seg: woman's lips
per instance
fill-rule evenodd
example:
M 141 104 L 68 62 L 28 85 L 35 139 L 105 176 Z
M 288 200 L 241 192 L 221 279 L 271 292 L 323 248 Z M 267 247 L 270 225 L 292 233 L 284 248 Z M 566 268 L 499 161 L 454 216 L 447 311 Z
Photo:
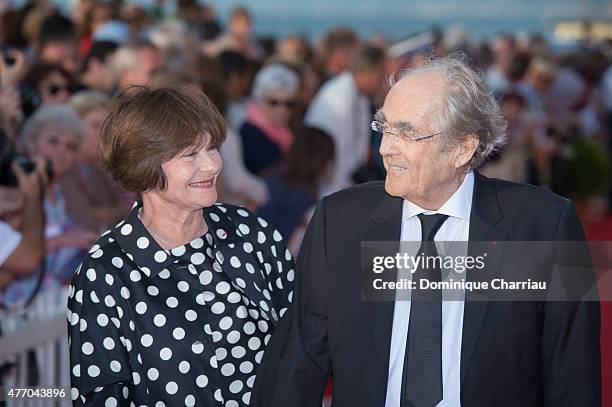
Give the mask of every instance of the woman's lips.
M 211 180 L 204 181 L 200 181 L 192 183 L 189 184 L 190 187 L 198 188 L 202 188 L 205 189 L 214 187 L 214 179 L 209 179 Z

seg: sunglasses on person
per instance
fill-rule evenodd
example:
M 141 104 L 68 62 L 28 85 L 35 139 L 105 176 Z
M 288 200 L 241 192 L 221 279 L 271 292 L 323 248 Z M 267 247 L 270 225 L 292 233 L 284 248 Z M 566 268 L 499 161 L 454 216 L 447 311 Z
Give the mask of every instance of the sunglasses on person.
M 296 102 L 292 100 L 285 100 L 270 98 L 271 99 L 266 99 L 266 103 L 272 107 L 276 107 L 280 106 L 285 107 L 291 109 L 295 107 L 296 106 Z
M 49 85 L 44 88 L 47 93 L 51 95 L 56 95 L 63 91 L 67 91 L 68 87 L 65 85 L 64 85 L 53 84 Z

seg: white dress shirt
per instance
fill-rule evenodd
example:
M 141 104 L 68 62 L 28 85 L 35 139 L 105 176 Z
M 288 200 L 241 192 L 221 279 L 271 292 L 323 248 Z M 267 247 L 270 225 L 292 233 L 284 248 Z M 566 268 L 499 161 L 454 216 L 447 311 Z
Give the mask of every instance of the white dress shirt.
M 456 241 L 468 241 L 469 235 L 469 225 L 474 183 L 474 174 L 470 171 L 465 177 L 460 187 L 438 211 L 428 211 L 406 200 L 403 202 L 401 241 L 421 241 L 421 225 L 417 215 L 422 213 L 429 214 L 442 214 L 450 216 L 440 228 L 435 237 L 435 242 Z M 442 364 L 443 398 L 437 407 L 460 407 L 460 377 L 461 351 L 464 305 L 463 301 L 442 301 Z M 395 303 L 392 331 L 386 400 L 385 407 L 399 407 L 400 403 L 403 369 L 411 307 L 410 301 L 402 300 Z M 457 254 L 457 246 L 445 247 L 438 243 L 436 247 L 440 255 L 459 255 L 467 256 L 467 244 L 459 248 Z M 409 255 L 415 255 L 418 247 L 414 247 Z M 398 279 L 402 277 L 409 278 L 409 271 L 407 275 L 398 274 Z
M 0 266 L 4 263 L 21 242 L 22 237 L 20 233 L 12 229 L 6 222 L 0 221 Z
M 318 91 L 309 107 L 304 120 L 306 125 L 317 127 L 327 132 L 334 141 L 336 150 L 335 167 L 332 179 L 321 187 L 321 197 L 353 185 L 352 176 L 353 172 L 366 162 L 369 150 L 371 130 L 370 125 L 372 116 L 368 99 L 359 93 L 352 74 L 347 71 L 331 79 Z

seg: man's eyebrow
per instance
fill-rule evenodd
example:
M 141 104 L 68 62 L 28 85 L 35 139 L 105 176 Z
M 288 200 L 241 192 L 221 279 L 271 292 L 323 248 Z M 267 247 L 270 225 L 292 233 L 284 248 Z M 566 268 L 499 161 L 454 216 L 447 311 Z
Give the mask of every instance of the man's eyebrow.
M 414 130 L 414 128 L 411 123 L 410 123 L 406 121 L 399 121 L 391 123 L 391 125 L 402 131 L 406 132 L 410 132 Z M 386 123 L 386 121 L 382 108 L 381 108 L 376 111 L 374 118 L 374 120 L 382 123 Z
M 405 121 L 398 121 L 393 123 L 393 126 L 399 129 L 400 130 L 407 132 L 410 132 L 414 130 L 414 127 L 409 122 Z
M 380 109 L 377 110 L 374 116 L 375 121 L 377 121 L 383 123 L 385 122 L 385 117 L 381 107 Z

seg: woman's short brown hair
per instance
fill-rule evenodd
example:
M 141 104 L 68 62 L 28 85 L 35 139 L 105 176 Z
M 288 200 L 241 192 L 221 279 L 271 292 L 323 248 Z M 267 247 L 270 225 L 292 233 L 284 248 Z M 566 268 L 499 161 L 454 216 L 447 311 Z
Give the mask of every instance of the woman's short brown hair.
M 110 111 L 102 126 L 101 133 L 101 153 L 104 166 L 128 191 L 141 192 L 153 188 L 166 189 L 167 180 L 161 166 L 182 151 L 193 146 L 200 147 L 206 145 L 210 148 L 218 148 L 226 137 L 224 119 L 204 93 L 196 85 L 173 83 L 167 83 L 160 86 L 130 86 L 124 89 L 115 97 L 110 106 Z

